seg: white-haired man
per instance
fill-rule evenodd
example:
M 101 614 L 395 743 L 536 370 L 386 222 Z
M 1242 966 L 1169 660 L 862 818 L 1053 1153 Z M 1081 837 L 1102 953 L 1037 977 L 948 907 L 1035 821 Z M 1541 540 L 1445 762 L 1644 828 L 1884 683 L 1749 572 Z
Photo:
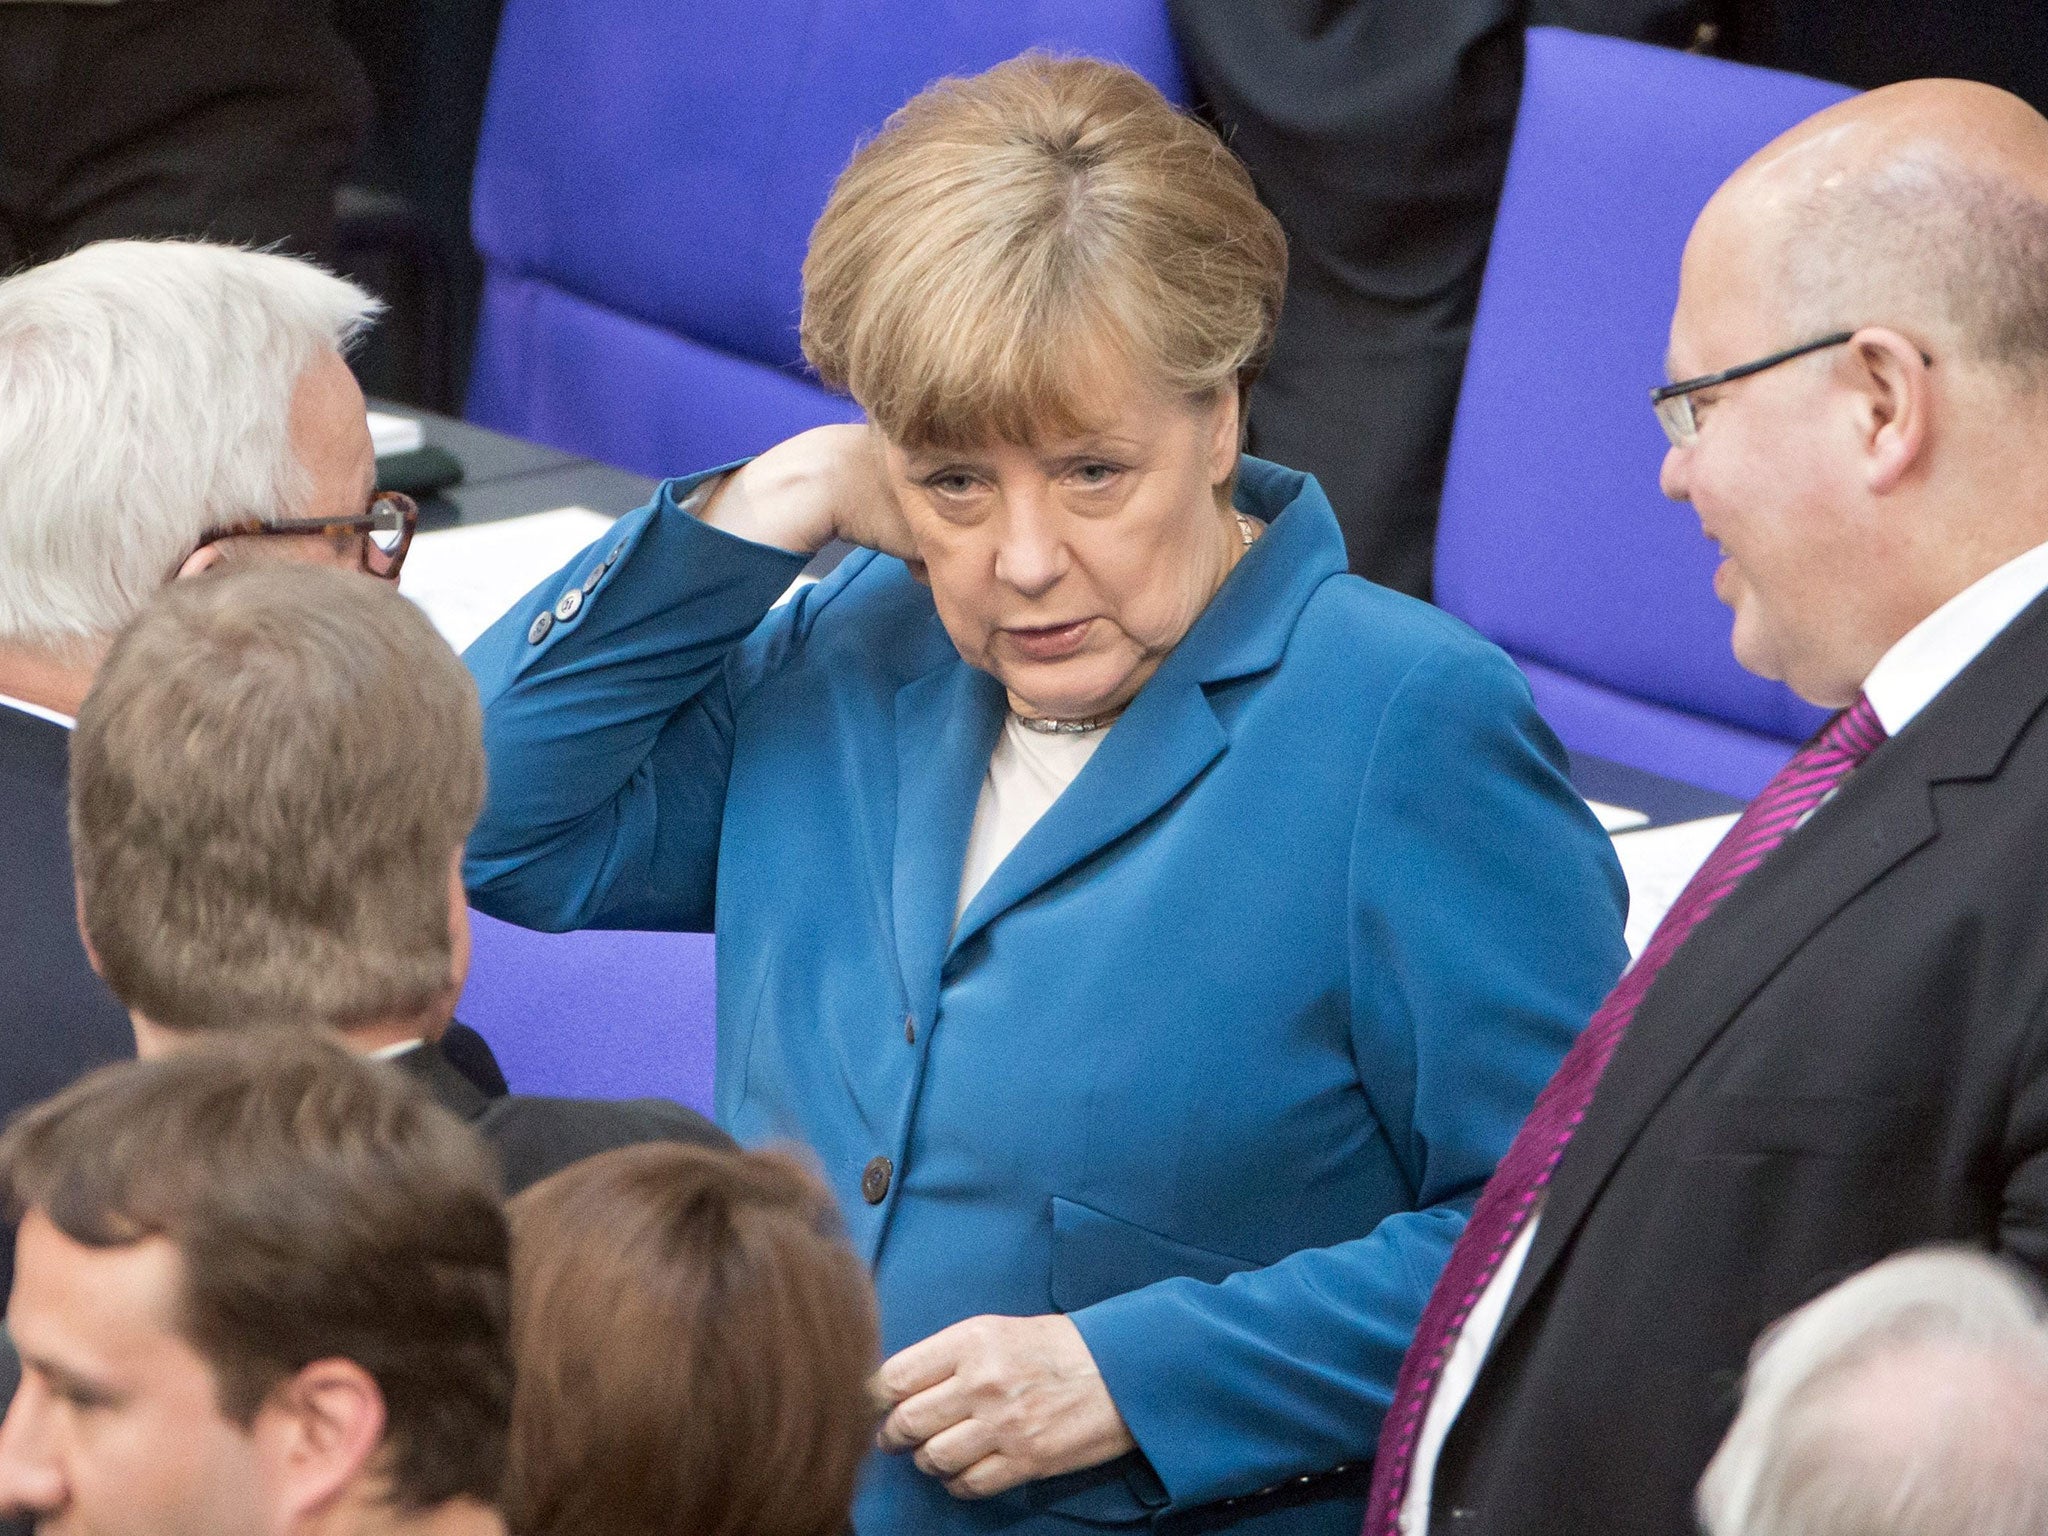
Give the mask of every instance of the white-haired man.
M 92 973 L 76 934 L 65 818 L 68 727 L 109 641 L 166 581 L 246 558 L 319 560 L 391 574 L 412 526 L 409 504 L 373 504 L 375 465 L 361 395 L 342 354 L 380 307 L 364 291 L 305 262 L 223 246 L 167 242 L 106 242 L 0 281 L 0 660 L 0 1098 L 0 1118 L 61 1088 L 88 1068 L 132 1049 L 127 1014 Z
M 1743 1407 L 1700 1484 L 1697 1507 L 1708 1536 L 2039 1536 L 2048 1526 L 2048 1327 L 2035 1288 L 2005 1264 L 1967 1250 L 1926 1250 L 1893 1257 L 1851 1278 L 1784 1319 L 1761 1339 L 1749 1370 Z

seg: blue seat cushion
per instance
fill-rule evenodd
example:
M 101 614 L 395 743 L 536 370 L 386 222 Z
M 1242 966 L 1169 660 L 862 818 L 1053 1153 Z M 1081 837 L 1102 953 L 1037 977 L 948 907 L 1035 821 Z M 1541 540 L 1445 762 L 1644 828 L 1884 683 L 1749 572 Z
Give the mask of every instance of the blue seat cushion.
M 1791 755 L 1793 743 L 1633 697 L 1523 658 L 1516 658 L 1527 676 L 1536 705 L 1552 728 L 1574 749 L 1745 799 L 1755 796 Z
M 469 416 L 480 423 L 659 478 L 757 453 L 797 432 L 823 423 L 860 420 L 859 407 L 781 369 L 733 356 L 566 293 L 546 280 L 493 273 L 487 279 Z
M 710 934 L 587 931 L 565 934 L 538 934 L 472 911 L 472 962 L 457 1014 L 488 1041 L 515 1093 L 614 1099 L 662 1096 L 711 1115 L 715 1056 L 715 959 Z

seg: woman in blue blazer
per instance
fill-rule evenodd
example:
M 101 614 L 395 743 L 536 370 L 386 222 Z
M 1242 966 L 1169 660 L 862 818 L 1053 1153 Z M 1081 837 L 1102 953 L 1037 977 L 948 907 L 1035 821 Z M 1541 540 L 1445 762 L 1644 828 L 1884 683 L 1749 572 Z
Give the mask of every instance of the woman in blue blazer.
M 1472 1202 L 1551 1071 L 1623 963 L 1618 867 L 1509 660 L 1443 613 L 1350 577 L 1332 511 L 1311 478 L 1238 454 L 1241 399 L 1271 339 L 1285 266 L 1280 234 L 1217 139 L 1122 69 L 1031 57 L 917 97 L 841 177 L 806 262 L 804 345 L 822 375 L 862 402 L 872 426 L 818 429 L 741 466 L 673 481 L 499 624 L 469 654 L 485 700 L 492 787 L 467 868 L 479 907 L 533 927 L 717 927 L 720 1120 L 745 1143 L 795 1139 L 811 1147 L 876 1278 L 884 1329 L 882 1445 L 855 1512 L 863 1535 L 1144 1526 L 1204 1505 L 1203 1528 L 1355 1533 L 1365 1470 L 1405 1345 Z M 781 603 L 813 552 L 835 537 L 863 547 Z

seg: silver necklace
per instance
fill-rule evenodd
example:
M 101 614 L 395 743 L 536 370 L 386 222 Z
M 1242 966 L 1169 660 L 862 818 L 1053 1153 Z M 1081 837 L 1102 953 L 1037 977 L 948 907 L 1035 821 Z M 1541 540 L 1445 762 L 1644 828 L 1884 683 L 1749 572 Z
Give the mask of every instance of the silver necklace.
M 1116 720 L 1123 710 L 1119 709 L 1094 716 L 1074 719 L 1026 716 L 1012 711 L 1014 717 L 1021 726 L 1035 733 L 1049 735 L 1082 735 L 1105 729 Z M 1236 517 L 1244 548 L 1249 549 L 1257 538 L 1258 528 L 1254 521 L 1242 512 L 1236 512 Z
M 1082 735 L 1105 729 L 1116 720 L 1122 711 L 1120 709 L 1095 716 L 1077 719 L 1026 716 L 1013 711 L 1013 718 L 1027 730 L 1043 735 Z

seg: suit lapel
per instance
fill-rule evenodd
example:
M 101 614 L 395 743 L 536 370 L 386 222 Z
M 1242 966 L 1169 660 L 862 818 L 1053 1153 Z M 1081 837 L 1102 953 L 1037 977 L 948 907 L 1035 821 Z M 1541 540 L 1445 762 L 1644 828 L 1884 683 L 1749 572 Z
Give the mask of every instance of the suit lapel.
M 1206 686 L 1263 672 L 1279 662 L 1300 612 L 1320 583 L 1345 571 L 1344 541 L 1326 500 L 1311 478 L 1247 457 L 1241 461 L 1238 506 L 1270 524 L 1184 638 L 1136 697 L 1080 775 L 995 871 L 954 927 L 953 919 L 975 806 L 1008 707 L 1002 686 L 953 656 L 900 690 L 896 697 L 898 781 L 893 873 L 894 920 L 898 962 L 911 1009 L 925 1020 L 935 1011 L 944 960 L 976 933 L 1167 806 L 1225 750 L 1228 737 L 1209 701 Z
M 955 950 L 996 918 L 1142 823 L 1180 794 L 1223 750 L 1227 740 L 1200 685 L 1185 679 L 1177 685 L 1149 686 L 1110 730 L 1082 772 L 1001 863 L 964 912 L 950 948 Z
M 1939 834 L 1931 790 L 1938 783 L 1994 778 L 2015 741 L 2042 707 L 2048 667 L 2048 597 L 2036 602 L 1909 725 L 1856 770 L 1830 800 L 1695 930 L 1652 985 L 1598 1088 L 1594 1103 L 1546 1191 L 1540 1225 L 1496 1337 L 1515 1325 L 1529 1298 L 1558 1261 L 1619 1163 L 1702 1055 L 1802 946 L 1865 890 Z
M 947 661 L 898 690 L 895 703 L 897 791 L 892 878 L 894 931 L 900 974 L 911 1011 L 926 1022 L 935 1014 L 941 964 L 951 934 L 973 814 L 1007 707 L 1001 684 L 952 655 Z
M 1263 673 L 1278 664 L 1300 613 L 1321 582 L 1345 571 L 1343 538 L 1319 488 L 1307 477 L 1249 457 L 1241 461 L 1238 508 L 1267 522 L 1265 534 L 1239 561 L 1217 594 L 1109 733 L 1081 773 L 996 870 L 962 915 L 949 955 L 1004 914 L 1138 827 L 1185 791 L 1227 747 L 1228 736 L 1208 698 L 1208 686 Z

